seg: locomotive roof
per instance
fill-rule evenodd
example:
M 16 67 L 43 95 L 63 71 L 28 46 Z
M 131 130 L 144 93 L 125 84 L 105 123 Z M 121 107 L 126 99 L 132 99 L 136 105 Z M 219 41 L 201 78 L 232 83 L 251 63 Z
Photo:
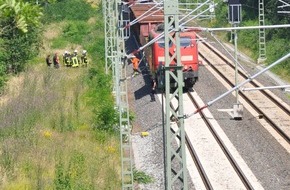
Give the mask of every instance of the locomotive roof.
M 163 9 L 158 9 L 160 8 L 156 7 L 151 10 L 150 11 L 150 12 L 154 12 L 151 16 L 148 11 L 148 13 L 146 13 L 145 17 L 140 20 L 139 23 L 160 23 L 164 22 L 164 16 Z M 143 14 L 147 11 L 154 6 L 154 4 L 140 3 L 141 4 L 136 4 L 132 6 L 131 5 L 131 9 L 135 17 L 136 18 L 137 18 Z M 149 15 L 150 15 L 150 16 L 146 16 Z

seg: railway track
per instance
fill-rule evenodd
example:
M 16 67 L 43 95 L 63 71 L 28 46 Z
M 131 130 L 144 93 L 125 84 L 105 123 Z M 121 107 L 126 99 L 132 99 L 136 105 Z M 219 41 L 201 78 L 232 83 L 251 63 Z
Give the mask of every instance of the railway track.
M 246 189 L 253 189 L 253 188 L 243 172 L 233 157 L 229 150 L 224 143 L 222 139 L 219 135 L 215 130 L 213 126 L 206 115 L 203 111 L 199 112 L 199 113 L 202 119 L 207 126 L 211 133 L 214 137 L 216 141 L 219 145 L 223 152 L 226 156 L 231 165 L 234 169 L 238 175 L 240 179 L 243 183 Z M 196 109 L 200 109 L 202 106 L 201 104 L 200 106 L 191 93 L 187 93 L 188 96 L 194 105 Z M 188 143 L 191 141 L 187 138 Z M 188 147 L 190 147 L 189 144 Z
M 247 91 L 243 92 L 239 90 L 239 94 L 258 114 L 260 119 L 265 119 L 282 138 L 290 145 L 290 110 L 289 106 L 276 96 L 272 92 L 268 90 L 262 90 L 260 91 L 252 91 L 254 92 Z M 217 50 L 207 43 L 199 44 L 200 51 L 199 54 L 206 64 L 212 68 L 226 83 L 232 87 L 236 86 L 235 85 L 235 80 L 234 71 L 235 67 L 234 64 L 220 53 Z M 264 86 L 255 80 L 253 80 L 244 87 L 249 88 L 254 88 L 260 87 Z M 238 79 L 240 81 L 248 79 L 248 77 L 243 71 L 239 70 L 238 73 L 239 74 Z
M 199 114 L 199 119 L 195 118 L 191 118 L 190 121 L 185 121 L 186 137 L 186 144 L 188 151 L 192 158 L 203 184 L 203 188 L 210 190 L 213 189 L 226 188 L 231 185 L 235 184 L 236 186 L 230 188 L 239 189 L 260 189 L 259 185 L 255 184 L 254 188 L 248 178 L 254 178 L 252 177 L 247 177 L 241 168 L 228 147 L 232 147 L 226 142 L 224 142 L 223 138 L 216 130 L 217 127 L 215 123 L 212 122 L 212 117 L 208 113 L 204 113 L 202 110 Z M 199 103 L 196 100 L 192 92 L 183 95 L 185 100 L 184 105 L 186 110 L 195 108 L 198 109 L 204 104 Z M 202 137 L 203 140 L 199 141 L 198 143 L 194 142 L 200 134 L 198 134 L 189 128 L 194 127 L 193 123 L 198 120 L 199 120 L 198 128 L 207 128 L 208 130 L 207 135 Z M 201 151 L 197 144 L 203 148 L 201 149 L 207 149 L 204 147 L 212 147 L 212 150 L 208 150 L 207 156 L 203 156 L 206 154 L 202 151 Z M 223 184 L 218 184 L 217 180 L 223 179 L 221 178 L 226 178 L 230 181 L 224 181 Z M 173 109 L 177 107 L 177 102 L 173 102 L 171 105 Z M 216 170 L 214 173 L 220 173 L 213 175 L 211 169 L 214 167 L 218 168 Z M 209 142 L 211 143 L 218 144 L 215 146 L 206 144 Z M 225 171 L 230 174 L 227 176 L 223 176 Z M 216 157 L 212 161 L 209 155 Z M 213 166 L 214 165 L 220 165 L 218 164 L 225 165 L 225 169 L 223 166 Z M 201 119 L 203 124 L 205 125 L 201 125 Z M 197 136 L 193 136 L 193 134 L 197 134 Z M 205 143 L 202 146 L 201 143 Z
M 286 150 L 288 150 L 290 141 L 289 137 L 290 117 L 290 110 L 289 105 L 284 102 L 268 90 L 261 90 L 263 91 L 245 92 L 239 91 L 239 95 L 255 110 L 259 119 L 264 119 L 286 142 Z M 205 44 L 199 45 L 200 49 L 200 56 L 209 67 L 213 70 L 231 87 L 235 87 L 235 67 L 233 63 L 208 44 L 204 43 Z M 204 115 L 203 111 L 199 113 L 201 118 L 209 130 L 233 169 L 240 181 L 243 185 L 242 189 L 262 189 L 261 185 L 254 182 L 251 178 L 253 175 L 248 172 L 244 173 L 239 164 L 235 159 L 227 145 L 215 130 L 215 128 L 211 123 L 208 116 Z M 198 151 L 192 140 L 193 138 L 189 136 L 190 132 L 186 131 L 186 145 L 196 167 L 205 189 L 215 189 L 217 186 L 208 173 L 206 168 L 203 163 L 205 158 L 200 158 Z M 244 88 L 255 88 L 262 87 L 264 86 L 255 80 L 249 82 Z M 239 69 L 238 81 L 247 80 L 249 76 Z M 187 95 L 190 100 L 197 110 L 201 108 L 189 92 Z M 183 104 L 188 106 L 188 102 Z M 186 129 L 189 126 L 185 125 Z

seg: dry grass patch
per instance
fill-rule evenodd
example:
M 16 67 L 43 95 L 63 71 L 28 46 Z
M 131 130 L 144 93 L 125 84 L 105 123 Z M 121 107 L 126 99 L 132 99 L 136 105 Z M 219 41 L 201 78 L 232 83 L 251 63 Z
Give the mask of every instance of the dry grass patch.
M 88 25 L 89 24 L 91 25 L 96 24 L 96 18 L 95 17 L 91 17 L 88 21 Z
M 60 35 L 65 24 L 65 22 L 58 22 L 60 23 L 55 23 L 49 24 L 46 28 L 46 29 L 43 34 L 44 40 L 52 40 L 60 36 Z
M 19 95 L 19 94 L 22 89 L 21 89 L 24 77 L 22 73 L 21 75 L 13 77 L 11 77 L 9 81 L 7 83 L 5 87 L 4 95 L 0 96 L 0 108 L 8 103 L 6 102 L 8 101 L 12 98 L 10 97 L 15 97 Z
M 99 3 L 100 3 L 100 0 L 87 0 L 88 3 L 92 5 L 91 6 L 94 8 L 97 8 Z

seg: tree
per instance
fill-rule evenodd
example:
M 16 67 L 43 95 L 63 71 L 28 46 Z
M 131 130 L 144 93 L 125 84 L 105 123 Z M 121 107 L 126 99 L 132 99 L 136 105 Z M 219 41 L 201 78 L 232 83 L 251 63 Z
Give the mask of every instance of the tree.
M 42 10 L 40 6 L 19 0 L 0 0 L 0 31 L 1 47 L 2 51 L 0 58 L 0 66 L 2 71 L 4 66 L 5 73 L 10 72 L 16 73 L 20 72 L 24 68 L 25 64 L 35 53 L 36 47 L 38 42 L 37 38 L 38 34 L 38 29 L 40 25 L 40 19 L 42 15 Z M 2 78 L 4 74 L 0 72 L 0 78 Z
M 0 33 L 0 34 L 4 32 L 4 30 L 8 28 L 11 29 L 17 28 L 18 29 L 25 33 L 25 32 L 29 31 L 27 29 L 29 25 L 32 26 L 38 26 L 40 22 L 40 17 L 43 15 L 39 6 L 33 5 L 27 2 L 12 0 L 0 0 L 0 25 L 2 29 Z

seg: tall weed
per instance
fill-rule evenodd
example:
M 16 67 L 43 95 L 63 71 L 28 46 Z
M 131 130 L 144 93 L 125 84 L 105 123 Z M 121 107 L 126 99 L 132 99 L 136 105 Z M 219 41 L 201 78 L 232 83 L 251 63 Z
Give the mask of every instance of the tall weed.
M 57 36 L 55 41 L 69 39 L 73 41 L 67 40 L 65 47 L 76 46 L 86 48 L 92 60 L 88 68 L 69 68 L 61 67 L 60 69 L 48 68 L 45 64 L 35 65 L 19 76 L 19 83 L 15 86 L 15 90 L 7 90 L 7 101 L 2 104 L 0 108 L 0 189 L 120 189 L 120 154 L 118 150 L 119 144 L 118 135 L 115 135 L 114 127 L 116 122 L 116 113 L 114 109 L 114 99 L 111 93 L 111 78 L 104 73 L 103 44 L 102 29 L 97 29 L 86 21 L 91 15 L 87 4 L 78 6 L 78 2 L 84 4 L 83 0 L 65 0 L 46 8 L 52 11 L 47 18 L 51 19 L 55 16 L 61 15 L 62 19 L 73 19 L 72 15 L 66 13 L 74 12 L 74 17 L 79 14 L 80 18 L 75 19 L 77 26 L 72 25 L 67 29 L 60 29 L 67 32 L 65 38 Z M 83 26 L 88 29 L 87 35 L 76 33 L 78 26 Z M 73 34 L 78 35 L 83 39 L 81 44 L 74 44 Z M 58 46 L 54 44 L 55 48 L 49 51 L 59 51 L 65 46 Z M 68 3 L 65 8 L 71 10 L 59 11 L 64 2 Z M 71 21 L 59 26 L 69 26 Z M 44 43 L 51 43 L 54 38 Z M 101 15 L 98 15 L 100 21 Z

